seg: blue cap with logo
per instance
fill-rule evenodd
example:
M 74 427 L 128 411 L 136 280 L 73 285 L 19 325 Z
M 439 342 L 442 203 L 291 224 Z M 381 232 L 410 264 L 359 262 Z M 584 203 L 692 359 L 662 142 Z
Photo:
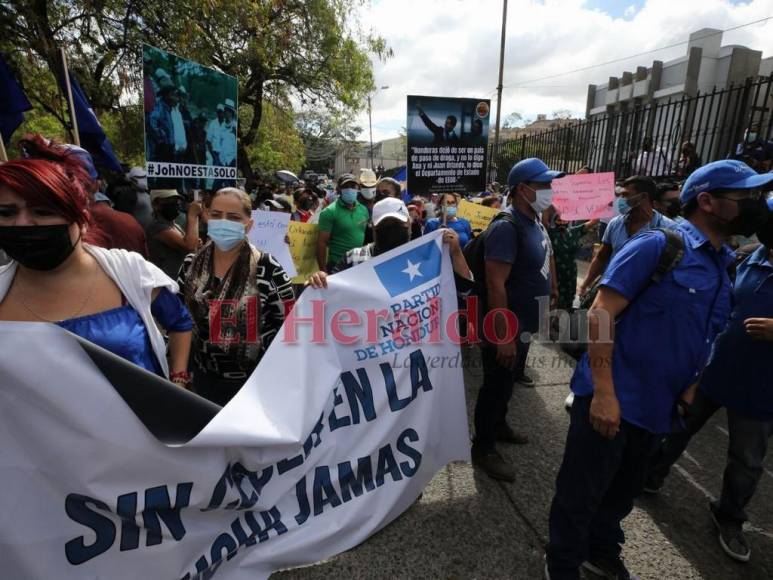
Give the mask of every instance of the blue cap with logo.
M 693 172 L 684 183 L 680 196 L 680 201 L 683 206 L 702 193 L 717 190 L 740 190 L 762 188 L 773 184 L 773 173 L 759 174 L 746 164 L 737 160 L 721 160 L 704 165 Z
M 527 182 L 544 183 L 548 183 L 554 179 L 562 177 L 566 174 L 560 171 L 550 170 L 546 164 L 541 159 L 535 158 L 528 158 L 520 161 L 513 166 L 508 175 L 508 186 L 512 188 L 521 183 Z

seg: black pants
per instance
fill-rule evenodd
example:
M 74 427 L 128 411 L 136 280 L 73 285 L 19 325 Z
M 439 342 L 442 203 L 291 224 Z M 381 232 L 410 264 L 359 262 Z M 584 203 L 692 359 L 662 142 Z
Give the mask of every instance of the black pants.
M 718 508 L 719 517 L 729 521 L 743 522 L 748 519 L 745 508 L 755 491 L 763 472 L 763 463 L 766 455 L 769 438 L 773 432 L 773 421 L 763 421 L 745 416 L 733 410 L 727 410 L 729 440 L 727 465 L 724 472 L 722 490 Z M 720 407 L 699 389 L 685 419 L 686 429 L 682 432 L 671 434 L 664 438 L 652 457 L 649 470 L 649 477 L 658 480 L 665 479 L 671 467 L 683 453 L 692 437 L 698 432 Z
M 551 505 L 549 520 L 549 542 L 547 550 L 547 560 L 552 580 L 577 579 L 581 563 L 589 558 L 609 560 L 619 558 L 624 537 L 620 524 L 633 508 L 633 503 L 643 484 L 647 465 L 647 461 L 657 440 L 656 435 L 623 420 L 615 439 L 606 439 L 595 431 L 589 421 L 589 410 L 592 397 L 575 397 L 571 412 L 571 417 L 563 460 L 556 481 L 556 492 Z
M 474 446 L 482 452 L 489 452 L 495 449 L 497 427 L 505 422 L 513 389 L 513 382 L 523 376 L 530 345 L 517 340 L 516 363 L 512 370 L 501 366 L 496 359 L 496 347 L 486 344 L 481 344 L 481 352 L 483 371 L 483 382 L 479 392 L 474 413 L 475 433 Z

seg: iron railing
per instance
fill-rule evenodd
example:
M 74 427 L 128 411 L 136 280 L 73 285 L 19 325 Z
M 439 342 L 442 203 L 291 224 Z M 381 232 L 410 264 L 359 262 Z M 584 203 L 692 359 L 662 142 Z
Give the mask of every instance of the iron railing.
M 766 77 L 751 77 L 742 83 L 690 96 L 684 95 L 594 116 L 577 123 L 515 138 L 500 143 L 494 162 L 498 180 L 504 181 L 511 166 L 519 160 L 530 157 L 540 157 L 551 167 L 572 173 L 586 165 L 596 172 L 614 171 L 619 179 L 635 174 L 643 174 L 659 177 L 676 175 L 682 144 L 689 141 L 695 145 L 701 164 L 746 153 L 743 144 L 747 131 L 753 130 L 759 134 L 758 147 L 773 151 L 769 143 L 773 126 L 773 75 Z

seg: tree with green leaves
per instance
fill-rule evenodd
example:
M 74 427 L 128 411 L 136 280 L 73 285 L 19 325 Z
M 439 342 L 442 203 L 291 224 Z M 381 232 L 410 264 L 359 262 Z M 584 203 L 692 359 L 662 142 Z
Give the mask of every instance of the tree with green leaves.
M 352 111 L 339 108 L 326 109 L 316 108 L 311 108 L 296 114 L 296 127 L 305 146 L 306 162 L 305 167 L 319 173 L 326 173 L 330 167 L 334 166 L 336 155 L 345 144 L 355 141 L 362 128 L 350 121 L 354 115 Z
M 44 121 L 34 114 L 31 120 L 47 126 L 53 118 L 65 128 L 68 124 L 65 105 L 58 89 L 56 76 L 62 71 L 57 49 L 65 47 L 73 71 L 121 157 L 134 160 L 142 149 L 141 106 L 135 105 L 141 92 L 141 47 L 142 41 L 238 77 L 240 109 L 239 144 L 240 169 L 245 177 L 253 176 L 252 163 L 263 163 L 267 156 L 261 138 L 268 139 L 272 128 L 260 132 L 268 102 L 280 110 L 290 110 L 293 102 L 305 107 L 339 107 L 360 108 L 373 84 L 371 55 L 386 59 L 391 53 L 382 38 L 360 32 L 352 17 L 363 0 L 177 0 L 168 3 L 155 0 L 6 0 L 0 3 L 0 47 L 19 73 L 20 80 L 32 103 L 46 113 Z M 295 138 L 294 124 L 271 123 Z
M 384 58 L 391 55 L 383 39 L 362 33 L 352 27 L 352 16 L 360 0 L 181 0 L 165 4 L 165 9 L 146 13 L 143 22 L 145 40 L 239 78 L 239 105 L 250 107 L 252 112 L 248 122 L 238 125 L 240 168 L 246 177 L 252 177 L 249 149 L 256 145 L 264 112 L 264 102 L 269 101 L 288 109 L 292 98 L 303 107 L 361 107 L 364 99 L 373 86 L 371 54 Z

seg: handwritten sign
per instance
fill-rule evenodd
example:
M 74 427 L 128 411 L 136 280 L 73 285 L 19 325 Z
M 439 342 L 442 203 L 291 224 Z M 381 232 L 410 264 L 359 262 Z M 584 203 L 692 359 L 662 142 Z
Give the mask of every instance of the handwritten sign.
M 457 212 L 457 217 L 463 218 L 469 221 L 473 230 L 485 230 L 494 216 L 498 214 L 501 210 L 481 205 L 482 204 L 462 200 L 459 204 Z
M 297 276 L 293 278 L 292 283 L 299 284 L 305 282 L 311 275 L 319 270 L 316 255 L 316 251 L 318 232 L 318 227 L 314 224 L 291 221 L 288 228 L 288 234 L 290 242 L 289 249 L 297 272 Z
M 288 276 L 292 278 L 297 274 L 295 266 L 291 256 L 289 246 L 285 240 L 291 217 L 289 213 L 256 210 L 251 213 L 254 224 L 248 235 L 249 241 L 261 251 L 269 253 L 282 265 Z
M 560 179 L 553 180 L 551 184 L 553 192 L 553 204 L 563 220 L 570 221 L 613 217 L 616 213 L 614 209 L 614 192 L 615 188 L 613 171 L 605 173 L 569 175 Z

